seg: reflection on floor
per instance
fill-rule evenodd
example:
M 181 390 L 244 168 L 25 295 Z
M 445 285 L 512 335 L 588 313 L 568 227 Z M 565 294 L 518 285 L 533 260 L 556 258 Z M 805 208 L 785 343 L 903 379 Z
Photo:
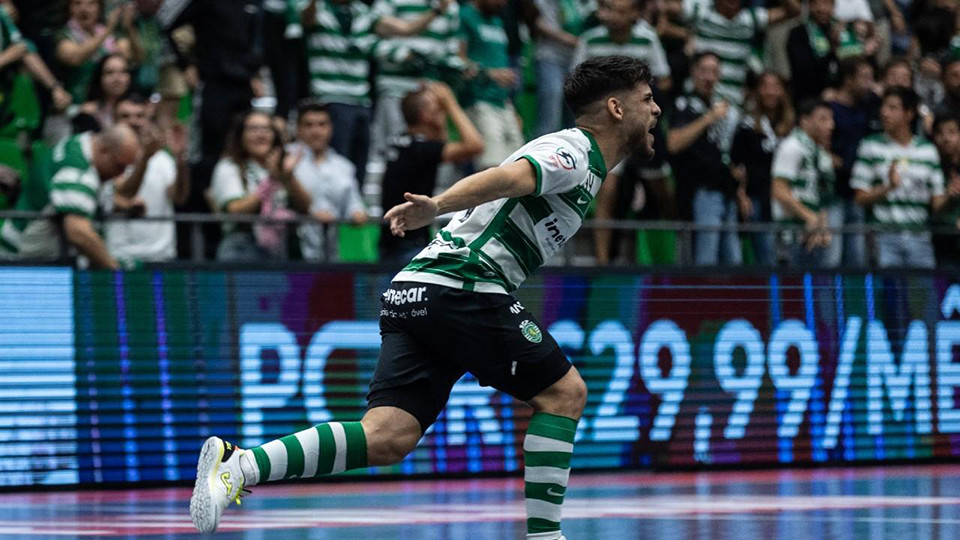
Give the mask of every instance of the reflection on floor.
M 745 472 L 590 474 L 574 475 L 564 508 L 564 531 L 569 540 L 642 538 L 736 540 L 960 539 L 960 466 L 911 466 L 901 467 Z M 336 483 L 304 483 L 259 487 L 238 507 L 231 507 L 214 538 L 245 540 L 348 539 L 471 540 L 524 538 L 523 481 L 512 479 Z M 186 510 L 190 489 L 23 493 L 0 495 L 0 538 L 60 538 L 121 537 L 138 540 L 196 538 Z

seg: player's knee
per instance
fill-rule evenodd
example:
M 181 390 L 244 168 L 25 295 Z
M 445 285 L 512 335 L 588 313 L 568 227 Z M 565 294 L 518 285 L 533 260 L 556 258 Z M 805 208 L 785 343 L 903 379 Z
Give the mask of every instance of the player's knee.
M 567 392 L 571 412 L 575 412 L 577 417 L 581 415 L 585 407 L 588 390 L 584 381 L 581 377 L 577 376 L 570 383 Z
M 392 421 L 388 418 L 378 418 L 366 418 L 362 421 L 367 442 L 368 460 L 369 466 L 389 465 L 397 463 L 406 457 L 415 447 L 420 437 L 420 431 L 417 423 L 411 424 L 401 421 Z
M 536 410 L 577 419 L 582 415 L 587 399 L 587 388 L 585 383 L 576 371 L 572 370 L 565 377 L 531 402 Z

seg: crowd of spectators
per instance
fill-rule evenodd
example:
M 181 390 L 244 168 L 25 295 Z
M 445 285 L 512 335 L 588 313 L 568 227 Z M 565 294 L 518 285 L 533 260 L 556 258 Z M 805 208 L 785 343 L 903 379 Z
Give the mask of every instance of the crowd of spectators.
M 430 194 L 473 172 L 497 165 L 531 137 L 573 126 L 562 100 L 562 77 L 585 58 L 615 54 L 638 57 L 650 65 L 662 114 L 653 161 L 634 156 L 611 168 L 590 215 L 599 219 L 669 220 L 694 225 L 689 258 L 696 265 L 935 267 L 960 262 L 960 131 L 960 0 L 111 0 L 0 0 L 0 209 L 47 213 L 44 219 L 0 218 L 0 259 L 55 259 L 77 254 L 94 267 L 114 268 L 186 258 L 242 262 L 273 260 L 338 261 L 342 231 L 355 226 L 372 233 L 380 262 L 398 267 L 429 241 L 430 231 L 394 238 L 378 226 L 377 219 L 407 191 Z M 679 234 L 674 231 L 627 231 L 596 228 L 589 248 L 596 263 L 677 261 Z M 168 221 L 178 213 L 211 213 L 223 218 L 200 229 Z M 758 226 L 742 234 L 735 229 L 742 223 Z

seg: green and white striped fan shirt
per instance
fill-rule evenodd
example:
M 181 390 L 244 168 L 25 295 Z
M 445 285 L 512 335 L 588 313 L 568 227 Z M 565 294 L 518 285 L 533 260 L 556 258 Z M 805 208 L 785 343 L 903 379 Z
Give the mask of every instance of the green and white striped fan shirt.
M 377 92 L 386 95 L 401 97 L 418 88 L 426 74 L 403 61 L 413 54 L 426 58 L 431 65 L 454 66 L 463 64 L 459 56 L 460 42 L 460 23 L 459 4 L 452 1 L 446 12 L 432 20 L 425 31 L 415 36 L 384 39 L 379 42 L 376 49 L 376 55 L 380 60 L 379 71 L 377 77 Z M 404 20 L 416 20 L 431 9 L 430 0 L 385 0 L 385 13 Z
M 571 65 L 576 65 L 588 59 L 604 56 L 615 55 L 624 55 L 642 60 L 649 66 L 654 77 L 661 78 L 670 76 L 670 68 L 660 40 L 654 28 L 644 20 L 640 20 L 632 29 L 630 39 L 624 43 L 617 43 L 611 40 L 608 29 L 602 25 L 589 29 L 581 35 L 580 42 Z
M 763 8 L 744 8 L 730 20 L 714 10 L 712 1 L 694 0 L 685 0 L 685 13 L 693 28 L 696 53 L 711 52 L 720 58 L 720 78 L 715 91 L 720 97 L 737 106 L 743 105 L 746 80 L 754 50 L 755 40 L 767 28 L 769 19 L 767 10 Z
M 455 214 L 451 222 L 438 233 L 434 240 L 394 277 L 394 281 L 410 281 L 437 284 L 461 289 L 487 293 L 507 293 L 517 289 L 533 272 L 553 255 L 577 232 L 608 170 L 595 140 L 589 132 L 575 128 L 545 135 L 528 143 L 506 159 L 503 165 L 525 158 L 535 167 L 537 178 L 536 192 L 525 197 L 495 200 Z
M 882 133 L 866 137 L 859 146 L 850 181 L 851 188 L 867 191 L 889 183 L 888 175 L 891 163 L 896 162 L 902 185 L 871 207 L 872 221 L 880 223 L 902 225 L 906 228 L 921 228 L 928 224 L 932 197 L 945 194 L 944 180 L 937 149 L 932 142 L 916 136 L 905 146 L 898 144 Z
M 52 215 L 77 214 L 91 219 L 96 215 L 101 181 L 93 163 L 93 136 L 90 132 L 63 139 L 53 150 L 53 175 L 49 185 L 44 187 L 41 197 L 22 195 L 17 205 L 17 210 L 40 211 Z M 8 256 L 56 258 L 60 254 L 60 235 L 53 219 L 23 220 L 6 219 L 0 225 L 0 252 Z
M 384 0 L 377 0 L 371 7 L 362 2 L 350 2 L 349 7 L 352 13 L 351 29 L 343 29 L 329 2 L 318 2 L 315 25 L 306 28 L 306 41 L 310 79 L 310 90 L 312 95 L 327 102 L 366 106 L 371 105 L 370 65 L 378 38 L 375 32 L 375 25 L 387 10 Z
M 825 199 L 829 198 L 834 182 L 834 170 L 831 156 L 828 151 L 820 147 L 802 130 L 798 128 L 781 142 L 774 155 L 772 166 L 772 177 L 787 181 L 795 198 L 811 211 L 818 212 L 822 209 Z M 803 223 L 798 217 L 787 214 L 777 201 L 772 201 L 772 218 L 778 222 Z

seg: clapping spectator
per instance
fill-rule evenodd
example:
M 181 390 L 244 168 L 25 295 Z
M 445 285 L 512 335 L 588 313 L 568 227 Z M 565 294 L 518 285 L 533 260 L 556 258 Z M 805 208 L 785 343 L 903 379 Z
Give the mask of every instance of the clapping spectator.
M 857 204 L 869 209 L 873 222 L 899 228 L 898 231 L 881 232 L 876 235 L 878 266 L 882 268 L 900 267 L 934 268 L 935 260 L 929 231 L 924 230 L 932 216 L 940 211 L 946 201 L 943 175 L 936 147 L 930 142 L 914 134 L 912 125 L 917 116 L 918 98 L 913 90 L 901 87 L 892 87 L 884 93 L 880 115 L 884 132 L 865 138 L 859 147 L 851 181 Z
M 224 157 L 215 166 L 209 195 L 216 211 L 228 214 L 257 215 L 274 218 L 288 217 L 290 209 L 300 213 L 309 212 L 310 196 L 292 173 L 301 155 L 285 155 L 281 136 L 270 115 L 260 112 L 250 111 L 240 115 L 231 128 Z M 286 254 L 285 226 L 272 224 L 252 226 L 227 222 L 223 226 L 223 237 L 217 251 L 217 259 L 221 261 L 257 261 L 265 257 L 284 258 Z
M 771 222 L 771 170 L 774 154 L 783 138 L 790 134 L 794 126 L 794 111 L 782 79 L 774 72 L 766 72 L 759 77 L 748 101 L 748 112 L 738 127 L 734 137 L 730 153 L 732 171 L 739 184 L 737 191 L 737 201 L 741 217 L 745 222 Z M 768 232 L 753 232 L 751 236 L 755 258 L 760 265 L 774 266 L 776 257 L 773 234 Z
M 309 261 L 336 260 L 336 221 L 348 220 L 356 224 L 364 224 L 367 216 L 356 179 L 356 167 L 347 159 L 331 147 L 330 143 L 335 129 L 328 105 L 313 102 L 299 105 L 297 126 L 298 140 L 287 149 L 291 153 L 303 155 L 293 172 L 311 197 L 310 214 L 318 223 L 303 225 L 298 230 L 302 258 Z
M 785 139 L 777 150 L 772 165 L 773 219 L 782 223 L 802 225 L 804 229 L 802 234 L 795 230 L 785 230 L 783 237 L 789 263 L 793 266 L 820 268 L 827 264 L 827 248 L 833 241 L 828 229 L 829 219 L 827 206 L 832 193 L 835 171 L 829 150 L 834 124 L 832 111 L 828 103 L 821 101 L 809 100 L 801 104 L 799 111 L 799 127 Z
M 738 111 L 716 93 L 721 71 L 720 59 L 714 53 L 701 53 L 693 60 L 691 72 L 693 92 L 677 98 L 667 137 L 667 148 L 672 157 L 671 163 L 676 174 L 679 193 L 692 193 L 692 213 L 681 200 L 681 216 L 692 218 L 696 225 L 709 229 L 722 226 L 735 227 L 738 220 L 738 211 L 735 195 L 738 185 L 724 159 L 732 142 L 733 131 L 738 123 Z M 740 265 L 743 256 L 736 230 L 702 230 L 695 233 L 694 258 L 697 265 L 715 265 L 720 261 L 728 265 Z
M 760 61 L 755 46 L 767 28 L 780 23 L 800 13 L 800 6 L 798 0 L 783 0 L 781 6 L 773 8 L 743 7 L 744 0 L 685 1 L 686 16 L 694 30 L 696 53 L 710 52 L 718 56 L 723 77 L 717 85 L 717 95 L 736 107 L 743 106 L 744 92 L 751 61 L 755 64 Z
M 141 140 L 142 152 L 137 162 L 124 176 L 106 186 L 103 197 L 109 202 L 106 206 L 118 213 L 126 213 L 135 217 L 144 216 L 150 218 L 173 218 L 174 206 L 184 204 L 189 194 L 189 171 L 185 160 L 186 134 L 183 126 L 173 126 L 165 136 L 149 116 L 150 108 L 146 100 L 138 94 L 128 94 L 116 104 L 116 122 L 133 128 Z M 176 258 L 176 237 L 175 224 L 171 221 L 144 221 L 112 220 L 105 223 L 104 234 L 107 246 L 113 257 L 123 262 L 142 261 L 153 262 L 168 261 Z
M 100 22 L 104 7 L 103 0 L 69 0 L 69 18 L 66 25 L 57 36 L 56 57 L 63 67 L 66 74 L 64 82 L 75 103 L 84 103 L 88 97 L 88 89 L 98 62 L 105 56 L 111 54 L 120 54 L 129 60 L 137 58 L 138 45 L 135 40 L 136 32 L 134 25 L 135 6 L 127 3 L 108 14 L 105 24 Z M 119 37 L 116 33 L 121 24 L 129 37 Z
M 229 119 L 249 109 L 254 95 L 253 82 L 263 63 L 262 4 L 261 0 L 166 0 L 156 16 L 166 32 L 171 34 L 188 24 L 194 26 L 196 66 L 199 80 L 193 110 L 195 128 L 191 130 L 191 196 L 186 207 L 187 211 L 200 212 L 207 208 L 205 196 L 210 185 L 213 171 L 223 154 L 224 144 L 228 139 Z M 215 231 L 208 228 L 204 231 L 208 246 L 215 245 Z M 192 68 L 186 58 L 180 57 L 178 64 L 186 75 Z
M 112 54 L 105 57 L 97 64 L 96 69 L 90 83 L 90 88 L 87 93 L 89 99 L 80 108 L 80 112 L 91 115 L 96 118 L 102 128 L 107 128 L 113 125 L 115 120 L 115 110 L 119 100 L 130 91 L 131 77 L 127 60 L 119 54 Z
M 432 83 L 405 96 L 402 103 L 402 108 L 407 127 L 404 135 L 395 139 L 387 154 L 388 161 L 383 181 L 381 205 L 384 210 L 405 202 L 405 193 L 432 195 L 436 186 L 437 170 L 441 163 L 469 161 L 484 151 L 483 139 L 460 106 L 449 87 L 441 83 Z M 397 268 L 406 263 L 430 241 L 429 227 L 409 231 L 402 237 L 391 235 L 388 224 L 383 224 L 381 230 L 379 249 L 381 262 Z M 460 142 L 452 142 L 447 132 L 448 118 L 459 131 L 461 138 Z

